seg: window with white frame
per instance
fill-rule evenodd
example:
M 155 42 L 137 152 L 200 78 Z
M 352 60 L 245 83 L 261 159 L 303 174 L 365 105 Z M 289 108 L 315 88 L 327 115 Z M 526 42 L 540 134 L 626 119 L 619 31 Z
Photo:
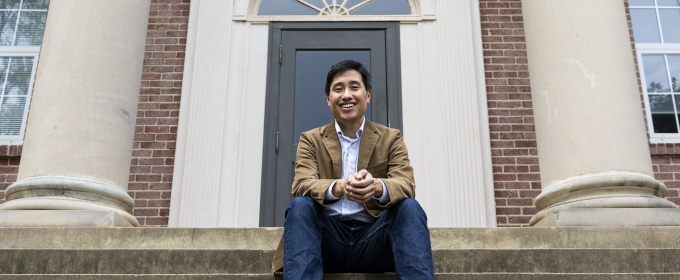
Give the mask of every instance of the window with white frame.
M 0 145 L 15 144 L 21 144 L 23 139 L 37 61 L 44 30 L 49 0 L 0 0 Z
M 679 118 L 680 106 L 680 0 L 629 0 L 629 4 L 635 42 L 640 70 L 650 137 L 651 143 L 680 143 L 680 122 Z

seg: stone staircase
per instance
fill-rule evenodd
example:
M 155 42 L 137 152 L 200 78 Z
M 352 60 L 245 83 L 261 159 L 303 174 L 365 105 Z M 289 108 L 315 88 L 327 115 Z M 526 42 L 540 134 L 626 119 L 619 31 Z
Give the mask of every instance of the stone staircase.
M 281 275 L 271 274 L 271 260 L 282 232 L 281 228 L 223 228 L 219 229 L 187 228 L 0 228 L 0 279 L 225 279 L 282 279 Z M 437 279 L 474 279 L 478 280 L 523 279 L 680 279 L 680 227 L 561 227 L 554 228 L 431 228 L 431 237 Z M 326 279 L 396 279 L 395 274 L 345 274 L 327 275 Z

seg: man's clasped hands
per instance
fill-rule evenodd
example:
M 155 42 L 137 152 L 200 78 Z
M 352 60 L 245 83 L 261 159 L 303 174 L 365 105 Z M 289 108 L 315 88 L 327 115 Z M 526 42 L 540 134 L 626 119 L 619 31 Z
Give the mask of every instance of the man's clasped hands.
M 365 168 L 356 173 L 349 176 L 346 179 L 338 180 L 333 187 L 332 192 L 333 196 L 338 197 L 344 196 L 349 200 L 364 204 L 366 202 L 374 197 L 380 198 L 383 192 L 382 183 L 379 179 L 375 179 Z

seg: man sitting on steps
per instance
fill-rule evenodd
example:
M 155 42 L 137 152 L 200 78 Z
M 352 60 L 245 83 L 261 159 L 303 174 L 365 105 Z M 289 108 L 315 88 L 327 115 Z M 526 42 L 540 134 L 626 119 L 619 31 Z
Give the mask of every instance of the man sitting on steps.
M 331 124 L 302 133 L 298 147 L 292 191 L 294 198 L 286 208 L 285 216 L 283 246 L 283 267 L 284 279 L 322 279 L 323 273 L 376 273 L 395 271 L 399 279 L 434 279 L 434 270 L 426 215 L 415 198 L 415 182 L 406 147 L 399 131 L 367 120 L 364 115 L 371 98 L 371 75 L 360 62 L 346 60 L 333 65 L 328 73 L 325 90 L 328 105 L 335 119 Z M 280 249 L 274 261 L 281 261 Z

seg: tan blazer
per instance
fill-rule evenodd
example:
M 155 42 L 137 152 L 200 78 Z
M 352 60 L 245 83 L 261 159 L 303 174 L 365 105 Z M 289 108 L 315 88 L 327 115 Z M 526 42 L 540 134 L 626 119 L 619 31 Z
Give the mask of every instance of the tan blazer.
M 415 183 L 412 169 L 408 155 L 407 149 L 399 130 L 390 128 L 366 120 L 360 143 L 357 171 L 365 168 L 375 178 L 382 179 L 387 189 L 390 200 L 387 204 L 381 205 L 372 199 L 365 203 L 364 207 L 371 216 L 378 217 L 386 209 L 406 198 L 415 198 Z M 292 187 L 292 196 L 308 196 L 313 198 L 321 205 L 328 206 L 336 202 L 324 201 L 327 190 L 333 181 L 340 179 L 342 171 L 342 152 L 334 121 L 327 125 L 302 133 L 298 147 L 294 181 Z M 281 239 L 273 263 L 273 271 L 281 270 L 283 264 L 283 239 Z

